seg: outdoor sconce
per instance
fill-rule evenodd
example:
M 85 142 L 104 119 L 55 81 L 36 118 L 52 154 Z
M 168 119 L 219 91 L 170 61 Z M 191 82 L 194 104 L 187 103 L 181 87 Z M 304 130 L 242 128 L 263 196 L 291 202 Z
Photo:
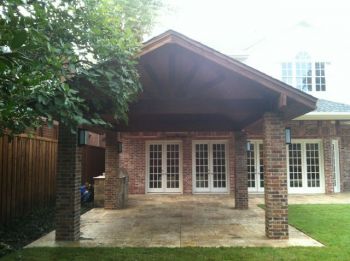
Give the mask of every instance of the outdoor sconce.
M 123 146 L 122 142 L 118 141 L 117 144 L 117 150 L 119 154 L 123 152 L 122 151 Z
M 246 144 L 246 150 L 249 152 L 251 149 L 251 144 L 249 140 L 248 140 Z
M 84 129 L 79 129 L 78 132 L 78 145 L 80 146 L 89 144 L 88 143 L 88 131 Z
M 285 128 L 285 142 L 287 145 L 291 144 L 291 129 L 289 128 Z

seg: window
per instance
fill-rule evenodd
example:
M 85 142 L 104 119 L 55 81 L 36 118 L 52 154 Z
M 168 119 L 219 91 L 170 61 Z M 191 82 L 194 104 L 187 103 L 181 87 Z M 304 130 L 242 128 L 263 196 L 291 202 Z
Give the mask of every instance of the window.
M 293 76 L 292 63 L 290 62 L 286 63 L 282 63 L 282 81 L 290 85 L 293 85 Z
M 325 63 L 323 62 L 316 62 L 315 65 L 315 77 L 316 87 L 316 91 L 325 91 L 326 89 L 325 69 Z
M 306 193 L 311 192 L 316 193 L 320 193 L 324 192 L 324 176 L 322 167 L 321 146 L 321 142 L 317 140 L 294 140 L 293 143 L 288 145 L 288 178 L 289 192 L 294 193 Z
M 299 89 L 303 91 L 326 91 L 325 63 L 326 62 L 316 62 L 312 61 L 311 57 L 305 52 L 300 52 L 295 56 L 295 61 L 291 62 L 283 62 L 281 65 L 281 71 L 282 81 Z
M 310 62 L 310 58 L 307 53 L 304 52 L 297 55 L 296 60 L 295 67 L 296 65 L 296 87 L 301 90 L 306 91 L 312 91 L 312 63 Z

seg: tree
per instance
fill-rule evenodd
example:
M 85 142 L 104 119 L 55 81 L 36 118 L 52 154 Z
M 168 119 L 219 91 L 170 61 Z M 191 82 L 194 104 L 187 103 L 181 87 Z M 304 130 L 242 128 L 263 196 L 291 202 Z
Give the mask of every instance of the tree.
M 34 1 L 24 0 L 5 0 L 0 7 L 0 136 L 6 133 L 13 135 L 35 128 L 41 124 L 44 118 L 50 124 L 54 119 L 74 129 L 80 124 L 107 124 L 100 116 L 104 113 L 112 114 L 116 120 L 127 120 L 128 105 L 136 96 L 141 88 L 136 68 L 137 62 L 136 55 L 140 48 L 143 35 L 150 30 L 160 6 L 160 0 L 38 0 Z

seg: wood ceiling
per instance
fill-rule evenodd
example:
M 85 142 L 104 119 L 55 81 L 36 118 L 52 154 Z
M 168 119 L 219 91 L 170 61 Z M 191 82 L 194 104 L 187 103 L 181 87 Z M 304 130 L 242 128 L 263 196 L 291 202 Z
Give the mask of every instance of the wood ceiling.
M 271 86 L 266 87 L 266 74 L 254 75 L 257 71 L 234 60 L 232 65 L 228 66 L 222 63 L 229 58 L 211 49 L 185 37 L 177 33 L 170 32 L 167 37 L 156 39 L 147 44 L 141 54 L 138 67 L 143 90 L 137 101 L 130 106 L 129 119 L 128 125 L 122 124 L 117 125 L 117 129 L 123 131 L 213 131 L 240 130 L 259 120 L 265 111 L 281 111 L 286 119 L 300 115 L 313 110 L 316 100 L 310 96 L 305 96 L 287 88 L 275 86 L 281 83 L 275 79 L 271 80 Z

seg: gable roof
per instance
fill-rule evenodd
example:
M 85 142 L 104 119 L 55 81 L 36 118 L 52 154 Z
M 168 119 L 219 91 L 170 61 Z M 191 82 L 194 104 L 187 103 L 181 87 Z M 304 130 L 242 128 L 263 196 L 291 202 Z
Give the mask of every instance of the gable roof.
M 221 53 L 203 44 L 173 30 L 169 30 L 145 42 L 138 56 L 141 57 L 167 44 L 176 44 L 182 47 L 190 50 L 228 69 L 236 72 L 247 78 L 257 82 L 269 89 L 281 93 L 285 93 L 290 98 L 298 101 L 308 107 L 310 112 L 316 108 L 316 98 L 283 82 L 257 70 L 231 57 Z

